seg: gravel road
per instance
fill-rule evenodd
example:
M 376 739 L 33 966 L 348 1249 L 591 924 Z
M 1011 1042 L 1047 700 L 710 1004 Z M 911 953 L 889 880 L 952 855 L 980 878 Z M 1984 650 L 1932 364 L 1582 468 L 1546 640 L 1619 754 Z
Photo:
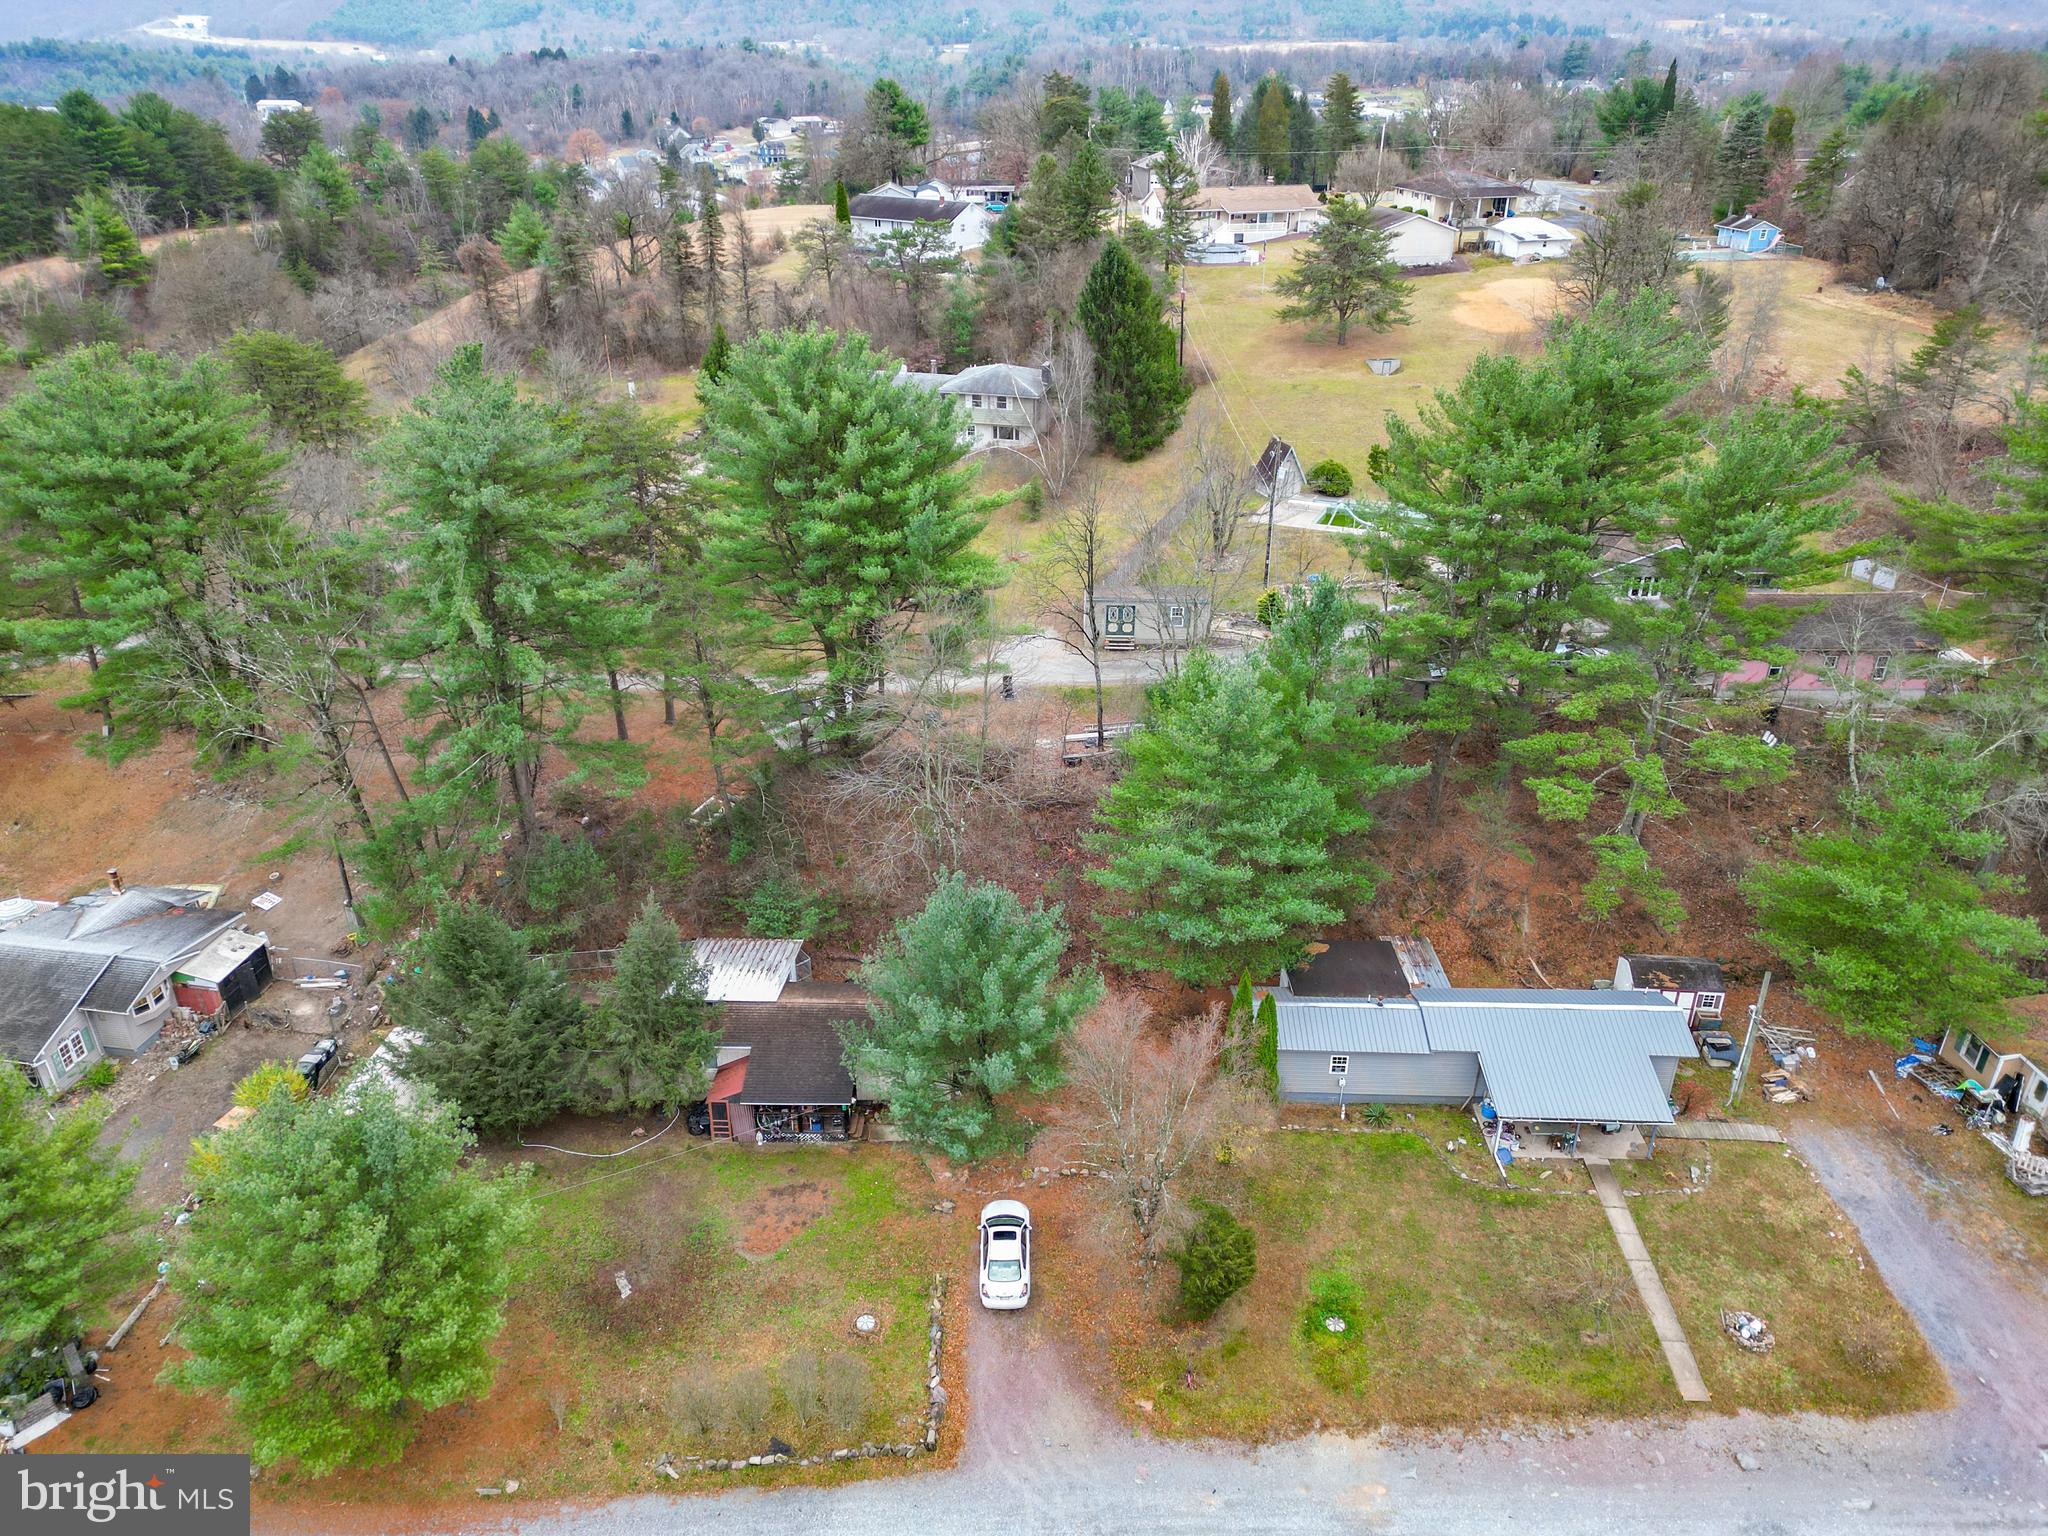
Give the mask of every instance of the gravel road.
M 1390 1533 L 1511 1532 L 1518 1536 L 1581 1536 L 1654 1530 L 1658 1536 L 1870 1536 L 1894 1532 L 2048 1532 L 2048 1467 L 2037 1444 L 2048 1437 L 2040 1362 L 2048 1345 L 2048 1309 L 2015 1291 L 2011 1282 L 1926 1215 L 1917 1189 L 1874 1143 L 1830 1129 L 1803 1134 L 1799 1147 L 1862 1228 L 1867 1244 L 1948 1365 L 1959 1397 L 1956 1409 L 1865 1424 L 1808 1416 L 1772 1420 L 1749 1415 L 1437 1437 L 1319 1435 L 1261 1451 L 1153 1440 L 1114 1421 L 1079 1382 L 1045 1321 L 1058 1298 L 1041 1295 L 1023 1316 L 972 1312 L 968 1337 L 969 1435 L 958 1465 L 949 1471 L 827 1490 L 737 1491 L 716 1500 L 750 1527 L 867 1536 L 913 1533 L 1348 1532 Z M 651 1496 L 515 1516 L 511 1526 L 527 1536 L 648 1536 L 698 1527 L 714 1511 L 693 1500 Z M 1995 1342 L 1977 1320 L 1986 1306 L 2003 1308 L 2008 1323 Z M 496 1510 L 482 1529 L 504 1530 L 504 1510 Z

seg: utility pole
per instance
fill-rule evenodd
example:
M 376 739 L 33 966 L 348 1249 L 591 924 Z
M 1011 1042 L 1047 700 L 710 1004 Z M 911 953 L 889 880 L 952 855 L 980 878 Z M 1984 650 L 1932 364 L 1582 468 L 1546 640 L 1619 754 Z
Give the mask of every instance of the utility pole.
M 1266 532 L 1262 586 L 1271 587 L 1271 559 L 1276 507 L 1279 466 L 1276 462 L 1269 476 L 1268 509 L 1268 519 Z
M 1743 1045 L 1731 1079 L 1731 1090 L 1726 1104 L 1732 1108 L 1740 1094 L 1744 1083 L 1755 1039 L 1762 1022 L 1764 1005 L 1767 998 L 1772 973 L 1767 971 L 1761 984 L 1757 1001 L 1749 1008 L 1748 1023 Z
M 1184 369 L 1187 335 L 1186 323 L 1188 290 L 1186 284 L 1185 266 L 1182 266 L 1179 287 L 1179 325 L 1178 362 Z

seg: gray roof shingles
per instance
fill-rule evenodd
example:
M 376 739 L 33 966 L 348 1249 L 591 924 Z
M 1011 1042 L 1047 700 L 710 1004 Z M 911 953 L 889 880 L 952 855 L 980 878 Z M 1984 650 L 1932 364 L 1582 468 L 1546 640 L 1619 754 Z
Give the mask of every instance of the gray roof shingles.
M 241 912 L 204 907 L 205 891 L 183 887 L 135 886 L 119 892 L 101 890 L 79 897 L 0 930 L 0 1040 L 13 1060 L 31 1060 L 78 1006 L 105 1011 L 125 1011 L 160 966 L 191 955 L 240 920 Z
M 866 1019 L 867 994 L 859 988 L 842 984 L 812 983 L 786 986 L 777 1002 L 721 1004 L 717 1011 L 724 1045 L 749 1047 L 745 1083 L 737 1102 L 764 1105 L 841 1105 L 856 1102 L 855 1082 L 845 1063 L 840 1024 Z

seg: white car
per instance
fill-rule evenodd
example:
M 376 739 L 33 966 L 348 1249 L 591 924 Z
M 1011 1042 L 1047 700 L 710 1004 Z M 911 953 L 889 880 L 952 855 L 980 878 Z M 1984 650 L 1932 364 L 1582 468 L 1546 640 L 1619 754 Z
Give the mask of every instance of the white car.
M 1025 1307 L 1030 1297 L 1031 1214 L 1023 1203 L 1013 1200 L 998 1200 L 988 1203 L 981 1212 L 979 1230 L 979 1295 L 983 1307 L 994 1310 L 1013 1310 Z

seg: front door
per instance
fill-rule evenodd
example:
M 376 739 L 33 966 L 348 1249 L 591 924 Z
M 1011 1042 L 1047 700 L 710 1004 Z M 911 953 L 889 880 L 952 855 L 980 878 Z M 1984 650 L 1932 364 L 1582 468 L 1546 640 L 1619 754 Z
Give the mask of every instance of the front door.
M 1136 604 L 1105 604 L 1104 615 L 1104 634 L 1109 639 L 1134 639 L 1136 635 L 1138 610 Z

